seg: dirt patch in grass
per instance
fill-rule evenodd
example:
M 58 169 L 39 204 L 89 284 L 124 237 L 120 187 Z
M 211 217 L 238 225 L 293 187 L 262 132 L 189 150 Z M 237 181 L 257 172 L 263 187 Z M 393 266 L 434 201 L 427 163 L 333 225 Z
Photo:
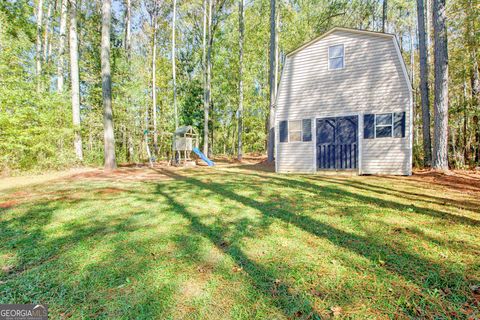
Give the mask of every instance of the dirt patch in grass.
M 169 167 L 165 164 L 159 163 L 160 164 L 155 164 L 153 168 L 152 168 L 147 165 L 141 165 L 143 164 L 135 165 L 121 166 L 114 170 L 109 172 L 98 169 L 88 172 L 77 174 L 72 176 L 67 179 L 69 180 L 82 180 L 86 179 L 112 181 L 146 181 L 171 180 L 171 178 L 161 173 L 155 169 L 168 167 L 171 170 L 175 170 L 175 167 Z
M 174 171 L 183 170 L 187 168 L 171 166 L 166 161 L 156 163 L 152 168 L 147 164 L 127 164 L 119 166 L 116 170 L 107 172 L 100 169 L 95 169 L 69 176 L 64 180 L 78 180 L 87 179 L 107 181 L 155 181 L 172 180 L 173 178 L 165 173 L 165 171 Z M 473 171 L 453 170 L 447 173 L 429 170 L 415 170 L 411 177 L 393 177 L 398 179 L 422 182 L 441 186 L 453 190 L 470 193 L 480 193 L 480 172 Z M 274 162 L 268 162 L 265 156 L 249 156 L 244 157 L 241 162 L 232 158 L 219 156 L 214 158 L 217 167 L 245 167 L 249 170 L 263 172 L 275 172 L 275 166 Z M 195 168 L 190 168 L 187 170 L 202 170 L 202 173 L 207 173 L 208 167 L 200 165 Z M 111 193 L 107 189 L 103 193 Z
M 213 158 L 213 160 L 217 165 L 217 163 L 224 164 L 255 164 L 259 163 L 266 162 L 266 158 L 264 155 L 260 154 L 250 154 L 242 157 L 242 160 L 240 161 L 235 157 L 221 156 L 217 156 Z
M 125 192 L 128 190 L 117 188 L 105 188 L 97 191 L 97 193 L 104 195 L 112 194 L 116 194 L 120 193 Z
M 14 200 L 9 200 L 11 201 L 8 201 L 0 203 L 0 209 L 8 209 L 13 207 L 18 204 L 18 201 Z
M 421 182 L 425 182 L 439 185 L 455 190 L 469 193 L 473 192 L 475 193 L 480 192 L 480 173 L 473 171 L 465 171 L 461 170 L 449 171 L 448 173 L 429 170 L 414 171 L 414 175 L 409 179 Z
M 33 185 L 37 185 L 42 184 L 56 180 L 61 179 L 77 174 L 88 172 L 92 170 L 91 168 L 84 167 L 86 168 L 75 168 L 63 171 L 50 172 L 39 175 L 35 175 L 29 174 L 20 176 L 0 177 L 0 192 L 11 190 L 16 188 L 29 187 Z

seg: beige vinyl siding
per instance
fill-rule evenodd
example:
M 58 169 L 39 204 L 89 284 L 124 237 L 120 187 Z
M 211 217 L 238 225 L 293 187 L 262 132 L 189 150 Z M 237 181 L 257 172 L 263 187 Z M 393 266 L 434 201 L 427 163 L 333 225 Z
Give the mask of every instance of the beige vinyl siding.
M 278 154 L 282 155 L 281 156 L 281 160 L 277 164 L 277 172 L 296 172 L 311 173 L 315 172 L 314 159 L 314 146 L 313 142 L 295 142 L 293 143 L 281 143 L 277 144 Z
M 290 172 L 313 173 L 316 169 L 314 163 L 315 148 L 313 136 L 312 137 L 312 141 L 306 142 L 279 142 L 279 134 L 275 134 L 276 141 L 275 146 L 277 155 L 276 168 L 277 172 L 282 172 L 286 173 Z M 276 132 L 279 133 L 279 125 L 277 122 L 276 127 Z M 312 121 L 312 134 L 314 125 Z M 303 120 L 301 119 L 288 119 L 291 120 Z M 281 162 L 277 160 L 281 158 Z
M 362 145 L 362 174 L 395 174 L 406 175 L 410 174 L 409 169 L 410 164 L 409 157 L 410 155 L 408 135 L 407 133 L 409 128 L 406 127 L 406 138 L 388 138 L 368 139 L 364 139 Z
M 359 119 L 360 131 L 359 142 L 361 146 L 360 173 L 371 174 L 381 173 L 392 174 L 410 174 L 410 96 L 409 85 L 405 78 L 395 46 L 394 39 L 390 36 L 361 33 L 345 30 L 337 30 L 307 46 L 288 57 L 283 72 L 276 105 L 276 121 L 286 120 L 354 115 L 361 117 L 365 114 L 393 112 L 406 112 L 406 138 L 383 138 L 363 140 L 363 119 Z M 300 172 L 316 170 L 315 153 L 315 131 L 313 131 L 314 138 L 310 146 L 292 146 L 279 143 L 277 137 L 277 171 L 296 171 Z M 328 70 L 328 46 L 344 44 L 344 69 Z

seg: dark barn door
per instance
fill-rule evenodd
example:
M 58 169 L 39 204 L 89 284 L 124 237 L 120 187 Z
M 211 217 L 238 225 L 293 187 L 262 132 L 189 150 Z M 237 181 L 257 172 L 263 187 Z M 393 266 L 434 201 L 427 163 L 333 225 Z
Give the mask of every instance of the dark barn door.
M 358 116 L 350 116 L 346 117 L 326 118 L 317 119 L 317 169 L 356 169 L 358 161 L 358 141 L 357 137 L 358 129 Z

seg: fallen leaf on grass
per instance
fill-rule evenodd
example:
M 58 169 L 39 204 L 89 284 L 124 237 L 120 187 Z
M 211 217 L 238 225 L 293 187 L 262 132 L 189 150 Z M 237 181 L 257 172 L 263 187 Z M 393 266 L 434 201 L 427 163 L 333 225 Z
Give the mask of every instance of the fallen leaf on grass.
M 447 286 L 446 288 L 442 288 L 441 290 L 445 296 L 451 294 L 451 288 L 450 290 Z
M 232 271 L 236 273 L 236 272 L 240 272 L 244 269 L 242 267 L 234 266 L 232 269 Z
M 480 294 L 480 285 L 471 285 L 470 288 L 472 292 L 476 294 Z
M 343 311 L 341 307 L 337 306 L 333 306 L 335 307 L 331 307 L 330 309 L 332 312 L 334 317 L 337 317 L 341 315 L 342 311 Z
M 322 298 L 323 296 L 323 294 L 319 291 L 315 289 L 313 289 L 310 291 L 312 295 L 318 297 Z
M 1 268 L 2 272 L 6 273 L 7 275 L 13 268 L 13 266 L 9 265 L 5 266 L 4 266 Z
M 473 309 L 470 307 L 466 307 L 465 309 L 465 306 L 462 310 L 462 311 L 465 315 L 469 315 L 473 313 Z
M 66 319 L 72 317 L 72 313 L 68 312 L 70 313 L 60 313 L 60 315 L 62 319 Z

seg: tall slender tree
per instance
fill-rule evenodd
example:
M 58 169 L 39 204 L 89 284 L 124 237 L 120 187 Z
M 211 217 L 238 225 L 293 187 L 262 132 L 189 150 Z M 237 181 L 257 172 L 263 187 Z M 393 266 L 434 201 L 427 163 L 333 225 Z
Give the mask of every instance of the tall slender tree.
M 132 11 L 132 6 L 131 1 L 133 0 L 126 0 L 125 5 L 125 27 L 124 50 L 126 51 L 127 57 L 129 60 L 131 53 L 130 51 L 131 47 L 131 39 Z
M 43 0 L 38 0 L 37 4 L 36 15 L 36 53 L 35 58 L 36 62 L 36 66 L 35 71 L 36 69 L 37 83 L 37 91 L 40 91 L 40 78 L 42 71 L 42 38 L 43 6 Z
M 435 0 L 425 0 L 426 2 L 426 15 L 425 19 L 426 25 L 426 42 L 428 53 L 429 51 L 428 58 L 428 64 L 431 65 L 433 60 L 432 61 L 433 55 L 433 12 L 432 14 L 433 8 L 433 1 Z
M 157 39 L 158 19 L 157 15 L 158 13 L 157 0 L 154 0 L 152 20 L 152 24 L 153 28 L 152 33 L 152 59 L 151 63 L 152 67 L 152 106 L 153 134 L 154 154 L 155 157 L 158 153 L 158 144 L 157 121 L 157 104 L 156 81 L 157 83 L 156 74 L 156 70 L 157 48 Z
M 434 39 L 434 69 L 435 79 L 434 102 L 434 140 L 433 163 L 433 168 L 441 170 L 448 170 L 448 110 L 449 106 L 448 95 L 448 51 L 445 0 L 433 0 Z
M 50 0 L 49 2 L 48 0 L 47 13 L 45 23 L 44 37 L 43 46 L 43 61 L 47 62 L 49 57 L 49 50 L 51 43 L 49 42 L 50 38 L 50 26 L 52 14 L 53 5 L 52 0 Z
M 384 32 L 385 34 L 387 27 L 387 22 L 388 6 L 388 2 L 387 0 L 383 0 L 382 11 L 382 32 Z
M 275 85 L 276 87 L 275 79 L 276 57 L 275 51 L 276 33 L 276 0 L 270 0 L 270 41 L 269 64 L 269 91 L 270 91 L 268 123 L 268 136 L 267 151 L 268 161 L 274 161 L 275 129 L 275 105 L 274 107 L 275 99 Z
M 243 86 L 243 57 L 244 35 L 244 0 L 239 0 L 239 94 L 238 119 L 238 153 L 237 157 L 241 162 L 243 155 L 242 137 L 243 133 L 243 101 L 244 97 Z
M 74 147 L 77 160 L 83 161 L 83 151 L 80 125 L 81 127 L 80 110 L 80 93 L 79 72 L 78 49 L 77 19 L 77 0 L 70 0 L 70 55 L 71 82 L 72 110 L 74 133 Z
M 274 89 L 274 93 L 275 97 L 277 96 L 277 92 L 278 88 L 277 84 L 279 83 L 279 75 L 280 59 L 279 40 L 279 36 L 280 16 L 280 9 L 279 7 L 276 11 L 276 22 L 275 43 L 275 72 L 275 78 L 274 82 L 275 84 Z
M 426 40 L 426 36 L 424 12 L 425 12 L 423 0 L 417 0 L 417 16 L 419 49 L 420 71 L 420 91 L 421 97 L 422 119 L 423 146 L 424 154 L 424 166 L 430 166 L 432 161 L 430 127 L 431 123 L 430 118 L 429 83 L 428 76 L 429 78 L 428 63 L 428 50 Z
M 205 116 L 207 108 L 207 100 L 206 96 L 207 86 L 206 71 L 207 67 L 206 62 L 206 45 L 207 37 L 206 39 L 207 31 L 207 14 L 208 16 L 207 7 L 207 0 L 203 0 L 203 17 L 202 50 L 202 74 L 203 94 L 204 116 Z M 204 134 L 203 149 L 204 153 L 208 152 L 208 122 L 206 127 L 204 123 L 204 130 L 207 129 L 207 133 Z
M 208 143 L 209 125 L 209 114 L 211 102 L 211 65 L 212 43 L 213 39 L 212 30 L 212 22 L 213 4 L 213 0 L 208 0 L 207 27 L 206 25 L 207 42 L 206 57 L 205 80 L 205 88 L 204 111 L 204 139 L 203 152 L 208 155 L 210 154 L 209 141 Z
M 172 71 L 173 93 L 173 99 L 175 124 L 175 128 L 178 128 L 179 123 L 178 119 L 177 100 L 176 76 L 176 42 L 175 44 L 176 36 L 176 8 L 177 0 L 173 0 L 172 27 Z
M 64 89 L 64 74 L 65 62 L 66 40 L 67 18 L 67 14 L 68 0 L 61 0 L 60 16 L 59 39 L 58 47 L 57 68 L 57 91 L 61 93 Z
M 112 105 L 111 77 L 110 56 L 110 40 L 111 18 L 111 0 L 103 0 L 102 11 L 102 24 L 101 47 L 102 92 L 104 115 L 103 114 L 104 132 L 104 166 L 105 170 L 112 170 L 116 167 L 114 133 L 114 127 Z
M 131 50 L 132 20 L 132 0 L 125 0 L 125 15 L 124 46 L 125 54 L 128 66 L 128 80 L 131 80 L 132 71 L 131 64 L 131 58 L 132 54 Z M 131 123 L 131 117 L 129 113 L 130 107 L 132 101 L 130 92 L 127 96 L 127 102 L 125 110 L 127 116 L 128 122 L 124 125 L 124 129 L 126 136 L 126 142 L 127 146 L 126 150 L 127 162 L 133 162 L 134 156 L 134 144 L 133 140 L 132 133 L 135 129 L 131 127 L 128 123 Z

